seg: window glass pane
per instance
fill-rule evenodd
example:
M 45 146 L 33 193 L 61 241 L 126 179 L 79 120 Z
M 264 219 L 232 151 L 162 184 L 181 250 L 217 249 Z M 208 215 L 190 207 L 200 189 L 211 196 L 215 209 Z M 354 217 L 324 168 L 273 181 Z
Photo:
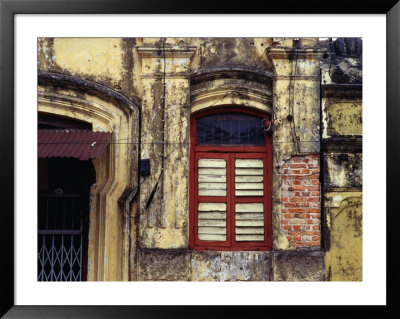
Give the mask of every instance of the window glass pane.
M 239 113 L 225 113 L 221 114 L 215 114 L 202 117 L 197 120 L 197 129 L 196 140 L 197 144 L 214 145 L 264 145 L 265 141 L 263 130 L 263 119 L 255 116 Z

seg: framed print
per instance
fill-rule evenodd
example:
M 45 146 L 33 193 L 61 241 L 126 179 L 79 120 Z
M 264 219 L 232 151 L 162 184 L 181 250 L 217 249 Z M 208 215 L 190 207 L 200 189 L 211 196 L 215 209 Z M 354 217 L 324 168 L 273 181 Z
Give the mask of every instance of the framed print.
M 189 7 L 177 2 L 73 1 L 34 2 L 1 1 L 1 160 L 3 241 L 2 316 L 9 317 L 142 317 L 215 313 L 219 316 L 227 310 L 244 314 L 255 310 L 249 306 L 274 306 L 264 310 L 302 315 L 311 309 L 299 306 L 327 306 L 339 314 L 371 311 L 388 318 L 396 313 L 392 254 L 397 242 L 393 235 L 396 215 L 384 212 L 396 211 L 393 200 L 397 173 L 396 129 L 398 94 L 399 3 L 336 5 L 329 8 L 317 3 L 264 6 L 223 7 L 206 3 Z M 242 306 L 235 309 L 209 306 Z

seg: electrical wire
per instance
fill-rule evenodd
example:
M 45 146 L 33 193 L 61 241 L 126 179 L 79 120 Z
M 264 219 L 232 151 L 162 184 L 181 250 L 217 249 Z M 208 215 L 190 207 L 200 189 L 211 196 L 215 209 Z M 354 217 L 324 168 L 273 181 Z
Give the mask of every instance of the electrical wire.
M 120 142 L 112 143 L 114 142 L 100 142 L 96 144 L 113 144 L 111 145 L 126 144 L 138 145 L 147 144 L 162 144 L 163 142 L 154 142 L 144 143 L 132 142 L 128 142 L 124 143 Z M 89 142 L 83 141 L 85 142 L 75 142 L 71 143 L 69 142 L 65 142 L 55 143 L 57 142 L 51 143 L 37 143 L 40 144 L 55 144 L 59 145 L 70 144 L 75 144 L 79 145 L 86 144 L 92 144 Z M 178 144 L 186 145 L 190 144 L 190 142 L 164 142 L 165 145 L 166 144 L 175 144 L 180 145 Z M 310 143 L 321 142 L 317 140 L 302 140 L 301 143 L 306 143 L 304 142 Z M 294 143 L 291 141 L 274 141 L 271 143 Z
M 164 208 L 164 182 L 165 176 L 164 172 L 165 152 L 165 110 L 166 88 L 166 66 L 165 43 L 165 38 L 163 38 L 163 88 L 162 111 L 162 138 L 161 136 L 162 141 L 161 164 L 161 168 L 160 177 L 162 177 L 161 184 L 161 210 L 162 210 L 161 214 L 163 214 Z M 146 208 L 147 209 L 151 202 L 154 195 L 156 191 L 157 187 L 159 181 L 158 181 L 155 186 L 151 194 L 150 195 Z
M 294 148 L 295 146 L 295 152 L 294 156 L 300 152 L 300 147 L 297 140 L 297 136 L 295 126 L 294 108 L 295 92 L 295 79 L 297 71 L 297 67 L 298 55 L 299 50 L 295 50 L 293 43 L 293 49 L 292 53 L 296 51 L 295 65 L 293 71 L 293 59 L 291 65 L 291 70 L 289 86 L 289 110 L 291 114 L 292 118 L 292 119 L 289 124 L 291 132 Z
M 106 141 L 102 141 L 100 142 L 96 142 L 96 146 L 98 144 L 113 144 L 111 145 L 120 144 L 121 144 L 142 145 L 144 144 L 146 145 L 153 144 L 190 144 L 190 142 L 122 142 Z M 40 142 L 37 144 L 42 145 L 47 145 L 51 144 L 56 145 L 62 145 L 66 144 L 69 145 L 73 145 L 77 144 L 78 145 L 89 144 L 93 144 L 93 142 L 81 141 L 75 141 L 73 142 Z
M 296 62 L 294 72 L 295 72 L 293 80 L 293 83 L 292 96 L 293 94 L 292 103 L 293 119 L 292 124 L 293 122 L 293 126 L 295 141 L 296 149 L 296 153 L 299 153 L 300 151 L 300 147 L 298 143 L 299 142 L 297 138 L 296 126 L 294 114 L 295 95 L 295 84 L 297 71 L 298 57 L 298 50 L 296 50 Z
M 260 62 L 262 57 L 263 57 L 266 52 L 268 48 L 268 45 L 263 52 L 258 58 L 255 65 L 255 68 L 257 68 L 259 63 Z

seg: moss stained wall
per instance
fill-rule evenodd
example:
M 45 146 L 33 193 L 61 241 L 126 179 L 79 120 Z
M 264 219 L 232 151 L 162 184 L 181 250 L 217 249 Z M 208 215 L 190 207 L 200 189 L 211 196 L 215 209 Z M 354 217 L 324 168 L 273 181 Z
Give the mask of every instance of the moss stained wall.
M 145 45 L 137 47 L 141 59 L 142 73 L 141 71 L 142 111 L 141 125 L 142 129 L 142 147 L 141 158 L 150 159 L 151 171 L 151 176 L 145 180 L 141 188 L 140 199 L 141 214 L 138 240 L 141 248 L 154 248 L 173 249 L 184 248 L 188 246 L 188 203 L 189 137 L 189 122 L 190 118 L 189 97 L 189 89 L 190 59 L 194 52 L 194 48 L 187 46 L 183 43 L 179 46 L 172 46 L 168 41 L 158 40 L 153 46 Z M 146 207 L 153 189 L 158 182 L 157 190 L 147 210 Z
M 362 192 L 357 192 L 329 192 L 325 194 L 325 214 L 327 221 L 327 227 L 330 233 L 328 247 L 325 258 L 325 266 L 326 270 L 325 275 L 327 281 L 362 281 Z
M 38 38 L 38 69 L 43 71 L 54 72 L 73 76 L 104 85 L 109 88 L 121 93 L 129 98 L 137 98 L 139 94 L 140 78 L 138 72 L 138 58 L 134 51 L 136 43 L 141 39 L 128 38 L 130 39 L 118 38 Z
M 131 253 L 125 258 L 129 259 L 129 280 L 156 278 L 156 274 L 151 272 L 151 264 L 159 259 L 158 249 L 173 251 L 187 250 L 188 244 L 188 220 L 189 168 L 189 122 L 191 114 L 215 107 L 234 105 L 259 110 L 273 116 L 273 248 L 277 251 L 292 250 L 282 224 L 282 169 L 284 164 L 299 156 L 320 155 L 320 61 L 325 50 L 315 38 L 300 39 L 280 38 L 100 38 L 93 39 L 76 38 L 39 38 L 38 43 L 38 70 L 60 73 L 95 82 L 123 95 L 132 100 L 141 100 L 141 146 L 140 157 L 150 159 L 151 175 L 145 178 L 138 194 L 131 207 L 131 215 L 141 215 L 133 221 L 129 231 Z M 168 259 L 186 265 L 190 270 L 182 270 L 183 277 L 189 280 L 206 280 L 210 276 L 218 280 L 252 280 L 253 277 L 232 269 L 254 269 L 259 280 L 300 278 L 302 266 L 284 267 L 290 258 L 304 265 L 308 264 L 307 260 L 298 256 L 269 258 L 250 252 L 245 255 L 215 252 L 197 252 L 188 257 L 184 254 L 176 254 Z M 361 133 L 361 99 L 348 92 L 345 99 L 337 95 L 322 99 L 323 109 L 322 116 L 324 138 L 349 137 L 359 137 Z M 358 190 L 361 186 L 361 155 L 356 152 L 347 152 L 347 158 L 340 157 L 340 152 L 331 152 L 320 164 L 324 165 L 325 185 L 331 191 Z M 137 165 L 121 175 L 121 181 L 137 179 Z M 140 147 L 133 143 L 131 148 L 118 154 L 122 158 L 130 158 Z M 124 122 L 115 122 L 111 129 L 125 134 Z M 149 208 L 144 209 L 157 180 L 159 184 Z M 303 251 L 302 254 L 318 261 L 315 269 L 322 269 L 321 260 L 312 258 L 313 251 Z M 164 177 L 159 179 L 161 172 L 162 143 L 164 143 Z M 302 277 L 306 281 L 318 277 L 324 271 L 317 270 L 315 274 Z M 102 103 L 79 92 L 79 99 L 90 99 L 90 103 Z M 333 231 L 331 243 L 342 240 Z M 118 252 L 109 263 L 120 263 Z M 178 269 L 167 278 L 179 278 Z M 331 201 L 329 192 L 324 200 L 327 206 Z M 137 248 L 147 252 L 140 258 Z M 140 273 L 136 267 L 138 263 L 144 272 Z M 275 271 L 261 270 L 264 266 Z M 165 102 L 164 118 L 161 109 Z M 162 141 L 162 127 L 166 128 Z M 255 259 L 260 264 L 253 266 Z M 330 261 L 338 259 L 332 255 Z M 337 84 L 330 82 L 331 87 Z
M 335 83 L 329 76 L 329 70 L 327 65 L 322 68 L 323 78 L 327 84 L 323 85 L 322 110 L 322 132 L 324 149 L 323 154 L 323 181 L 324 195 L 323 199 L 324 209 L 324 237 L 326 254 L 325 259 L 325 279 L 329 281 L 362 281 L 362 275 L 362 96 L 362 85 Z

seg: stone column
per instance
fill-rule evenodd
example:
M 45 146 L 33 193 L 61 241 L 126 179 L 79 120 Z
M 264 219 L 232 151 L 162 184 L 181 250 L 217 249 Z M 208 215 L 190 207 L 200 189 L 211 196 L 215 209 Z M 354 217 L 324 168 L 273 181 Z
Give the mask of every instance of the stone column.
M 141 123 L 141 159 L 150 159 L 150 167 L 151 173 L 141 185 L 140 199 L 139 248 L 186 248 L 188 244 L 187 231 L 188 227 L 189 175 L 189 161 L 190 85 L 189 81 L 190 69 L 190 60 L 196 48 L 184 45 L 180 46 L 171 46 L 161 40 L 153 46 L 141 46 L 137 48 L 141 61 L 142 104 Z M 158 181 L 158 185 L 150 205 L 146 208 L 153 189 Z M 164 150 L 164 163 L 162 163 L 163 152 Z
M 291 239 L 283 229 L 281 211 L 282 207 L 286 207 L 282 203 L 282 184 L 287 182 L 282 180 L 282 167 L 288 167 L 291 157 L 298 157 L 304 155 L 319 154 L 320 147 L 320 60 L 325 50 L 313 46 L 313 40 L 304 46 L 301 40 L 285 39 L 281 41 L 273 41 L 277 46 L 268 48 L 268 54 L 272 61 L 274 71 L 273 94 L 273 120 L 274 126 L 273 141 L 273 245 L 274 249 L 289 249 Z M 301 161 L 297 158 L 294 162 Z

